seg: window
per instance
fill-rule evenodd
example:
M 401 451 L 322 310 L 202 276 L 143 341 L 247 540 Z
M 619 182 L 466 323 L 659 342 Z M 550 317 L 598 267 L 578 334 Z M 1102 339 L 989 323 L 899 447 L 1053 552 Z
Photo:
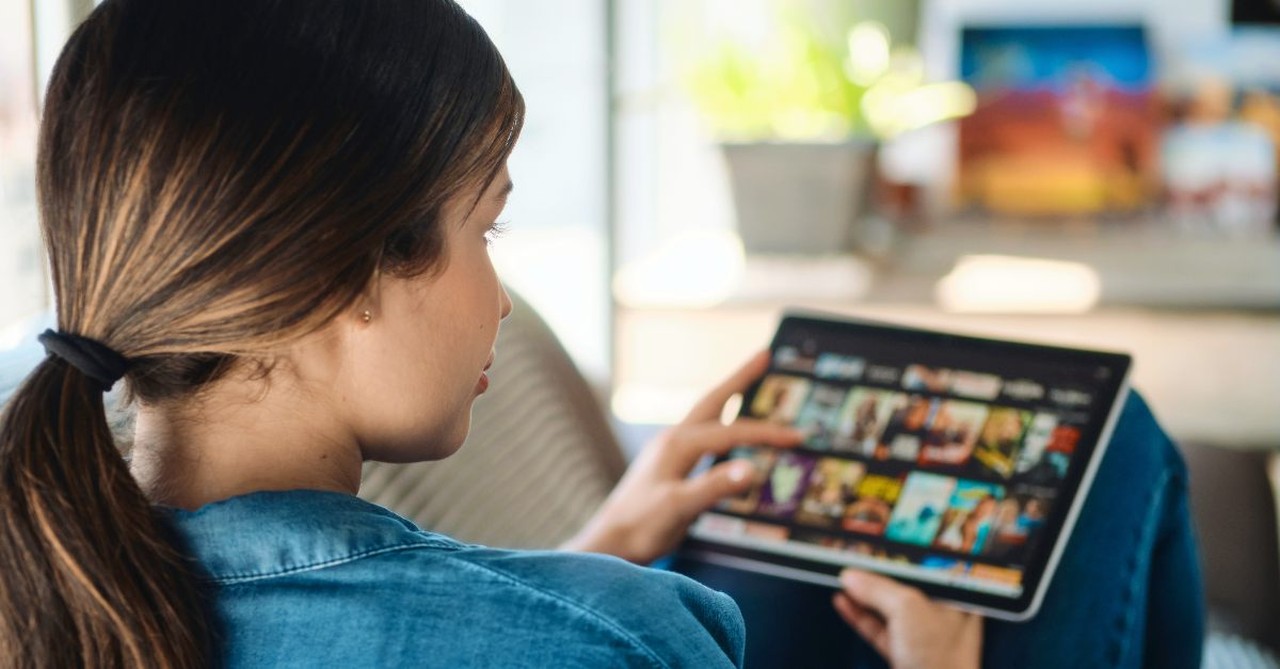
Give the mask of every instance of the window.
M 484 26 L 504 57 L 526 100 L 527 116 L 522 136 L 509 163 L 516 189 L 504 215 L 510 223 L 508 232 L 494 244 L 493 254 L 500 273 L 506 283 L 524 296 L 543 316 L 590 379 L 601 383 L 609 374 L 608 208 L 607 151 L 608 126 L 606 22 L 606 3 L 589 0 L 463 0 L 459 3 Z
M 48 302 L 40 237 L 36 219 L 35 184 L 35 163 L 37 128 L 36 109 L 36 90 L 31 5 L 17 0 L 2 0 L 0 4 L 0 348 L 17 342 L 5 341 L 4 333 L 43 308 Z

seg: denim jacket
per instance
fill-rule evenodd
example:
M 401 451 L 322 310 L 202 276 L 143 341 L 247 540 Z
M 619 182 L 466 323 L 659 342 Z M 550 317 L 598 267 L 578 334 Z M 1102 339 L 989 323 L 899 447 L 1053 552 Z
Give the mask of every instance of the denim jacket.
M 638 567 L 612 557 L 540 551 L 508 551 L 468 545 L 419 528 L 388 510 L 347 495 L 310 491 L 256 493 L 211 504 L 195 511 L 164 509 L 185 549 L 202 567 L 212 596 L 212 622 L 218 630 L 220 663 L 224 667 L 740 667 L 745 643 L 742 617 L 733 601 L 680 575 Z

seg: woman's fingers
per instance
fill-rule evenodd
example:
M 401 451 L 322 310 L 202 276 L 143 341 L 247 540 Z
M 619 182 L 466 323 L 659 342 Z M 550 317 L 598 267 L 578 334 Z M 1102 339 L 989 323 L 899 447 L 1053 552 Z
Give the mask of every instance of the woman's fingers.
M 765 445 L 779 447 L 788 447 L 797 445 L 805 439 L 806 433 L 795 428 L 753 419 L 740 419 L 728 425 L 717 422 L 706 422 L 695 425 L 681 425 L 671 429 L 665 437 L 668 456 L 664 458 L 673 473 L 686 474 L 705 455 L 720 455 L 739 445 Z
M 701 399 L 693 408 L 682 422 L 684 424 L 694 424 L 709 421 L 718 421 L 724 406 L 731 397 L 746 390 L 750 384 L 764 374 L 768 366 L 769 353 L 767 350 L 758 352 L 740 368 Z
M 750 488 L 758 473 L 755 466 L 746 460 L 738 460 L 719 464 L 700 475 L 684 482 L 680 489 L 677 502 L 681 507 L 681 515 L 691 520 L 703 511 L 708 509 L 724 498 L 741 493 Z
M 879 613 L 882 618 L 893 619 L 904 609 L 924 597 L 918 590 L 901 584 L 890 578 L 867 572 L 847 568 L 840 574 L 840 582 L 845 592 L 855 603 Z
M 833 595 L 833 606 L 844 621 L 849 625 L 878 652 L 887 658 L 890 654 L 888 631 L 883 620 L 869 610 L 859 606 L 845 593 L 838 592 Z
M 836 595 L 833 604 L 840 616 L 863 637 L 895 667 L 910 667 L 914 669 L 977 669 L 980 665 L 983 629 L 980 617 L 929 600 L 917 589 L 897 582 L 887 577 L 847 568 L 839 577 L 843 591 Z

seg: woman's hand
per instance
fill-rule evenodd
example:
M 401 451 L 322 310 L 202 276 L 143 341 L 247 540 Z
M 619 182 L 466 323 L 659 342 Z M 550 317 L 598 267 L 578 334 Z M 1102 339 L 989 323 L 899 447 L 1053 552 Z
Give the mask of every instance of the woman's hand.
M 920 591 L 882 576 L 847 568 L 841 575 L 842 591 L 835 594 L 833 603 L 840 616 L 881 654 L 894 669 L 977 669 L 980 665 L 982 637 L 982 620 L 980 616 L 932 602 Z
M 719 421 L 725 405 L 732 396 L 743 391 L 767 370 L 768 354 L 763 351 L 702 399 L 681 423 L 666 430 L 645 447 L 628 469 L 627 473 L 584 529 L 562 547 L 568 550 L 607 553 L 641 564 L 650 562 L 672 551 L 685 535 L 688 527 L 699 514 L 725 497 L 746 491 L 757 477 L 755 467 L 745 460 L 722 463 L 693 478 L 686 478 L 703 456 L 723 454 L 735 446 L 745 444 L 763 444 L 783 447 L 796 445 L 804 439 L 804 433 L 793 428 L 742 418 L 727 426 Z

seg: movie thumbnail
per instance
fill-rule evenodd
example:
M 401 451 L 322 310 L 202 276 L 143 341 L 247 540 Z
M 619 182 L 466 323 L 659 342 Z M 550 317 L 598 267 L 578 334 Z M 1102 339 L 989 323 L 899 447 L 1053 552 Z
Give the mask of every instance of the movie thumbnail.
M 958 479 L 940 526 L 941 528 L 933 542 L 933 547 L 974 555 L 982 554 L 986 548 L 996 525 L 999 506 L 1005 494 L 1003 486 Z
M 957 482 L 955 478 L 920 472 L 913 472 L 908 475 L 899 500 L 890 517 L 885 536 L 892 540 L 922 546 L 930 546 L 938 532 L 945 513 L 950 503 Z
M 988 416 L 989 410 L 986 405 L 955 400 L 938 400 L 937 408 L 923 436 L 919 456 L 919 464 L 924 465 L 960 466 L 968 463 L 976 445 L 981 427 Z
M 1018 456 L 1024 432 L 1031 419 L 1031 412 L 1007 407 L 991 407 L 986 423 L 983 427 L 973 457 L 988 470 L 997 474 L 1004 478 L 1008 478 L 1014 473 L 1014 465 Z
M 749 411 L 753 417 L 779 424 L 794 424 L 807 398 L 811 384 L 808 379 L 778 374 L 771 374 L 764 379 L 755 394 Z
M 917 460 L 923 436 L 940 401 L 917 395 L 909 395 L 895 394 L 892 400 L 892 409 L 885 428 L 881 434 L 876 454 L 877 459 L 894 459 L 913 462 Z
M 841 527 L 847 531 L 871 535 L 881 535 L 889 521 L 893 508 L 901 494 L 902 482 L 900 478 L 875 474 L 866 474 L 855 489 L 855 500 L 846 508 Z
M 796 521 L 819 527 L 834 527 L 838 526 L 849 504 L 855 500 L 857 487 L 867 468 L 861 463 L 832 458 L 823 458 L 818 461 L 811 474 L 799 509 L 795 515 Z
M 759 503 L 763 487 L 777 458 L 777 451 L 767 447 L 743 447 L 734 447 L 728 454 L 728 460 L 744 459 L 752 462 L 755 467 L 755 479 L 752 486 L 747 490 L 739 495 L 722 500 L 717 507 L 723 510 L 746 515 L 754 513 Z
M 798 508 L 807 482 L 816 465 L 817 458 L 799 453 L 791 452 L 779 452 L 776 460 L 762 488 L 757 513 L 778 518 L 790 518 Z
M 1073 455 L 1080 438 L 1080 429 L 1074 426 L 1062 424 L 1057 416 L 1049 413 L 1038 413 L 1032 420 L 1023 442 L 1023 446 L 1016 463 L 1018 481 L 1049 486 L 1065 478 Z
M 842 411 L 838 433 L 833 445 L 835 450 L 853 453 L 870 458 L 875 455 L 878 443 L 893 410 L 892 401 L 894 392 L 862 388 L 855 388 L 849 395 Z
M 841 410 L 847 393 L 845 387 L 821 383 L 816 383 L 813 387 L 795 422 L 796 427 L 808 430 L 810 434 L 805 444 L 810 448 L 816 450 L 831 450 L 839 427 Z
M 1050 499 L 1044 495 L 1019 493 L 1000 501 L 997 505 L 992 526 L 988 540 L 983 548 L 983 555 L 991 559 L 1005 561 L 1022 561 L 1026 559 L 1029 549 L 1034 543 L 1046 521 L 1050 506 Z

